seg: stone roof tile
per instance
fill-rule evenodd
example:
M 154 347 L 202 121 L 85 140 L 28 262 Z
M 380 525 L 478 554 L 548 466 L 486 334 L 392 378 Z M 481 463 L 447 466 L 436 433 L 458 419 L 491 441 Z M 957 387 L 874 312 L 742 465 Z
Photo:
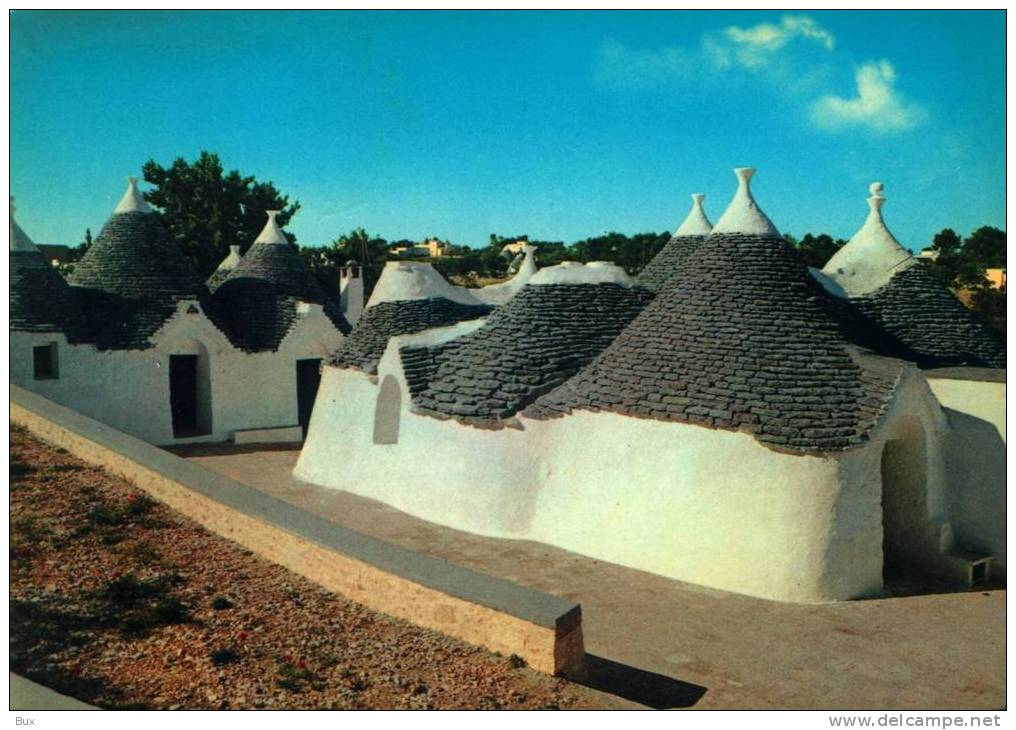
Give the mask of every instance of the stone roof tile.
M 813 279 L 795 251 L 777 236 L 735 233 L 714 233 L 694 252 L 650 305 L 587 367 L 524 411 L 525 416 L 539 418 L 555 417 L 578 409 L 611 411 L 626 415 L 745 431 L 771 447 L 790 451 L 817 452 L 850 448 L 866 441 L 893 389 L 903 363 L 892 361 L 893 367 L 875 372 L 866 366 L 857 347 L 850 342 L 836 304 Z

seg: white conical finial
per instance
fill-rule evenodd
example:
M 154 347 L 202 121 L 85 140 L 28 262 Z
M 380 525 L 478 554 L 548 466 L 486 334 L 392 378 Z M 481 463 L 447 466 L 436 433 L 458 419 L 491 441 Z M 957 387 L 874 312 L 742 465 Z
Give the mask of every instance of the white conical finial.
M 137 178 L 132 176 L 127 178 L 128 182 L 128 188 L 115 209 L 113 214 L 119 214 L 135 212 L 148 213 L 153 213 L 152 209 L 144 199 L 137 186 Z
M 217 270 L 231 270 L 240 262 L 241 258 L 239 245 L 230 245 L 230 251 L 220 264 Z
M 731 202 L 728 207 L 712 230 L 712 234 L 723 233 L 736 233 L 780 237 L 779 232 L 762 210 L 758 206 L 752 195 L 750 188 L 750 181 L 755 173 L 755 169 L 750 167 L 743 167 L 733 169 L 738 179 L 738 188 Z
M 886 199 L 883 195 L 884 185 L 874 181 L 869 187 L 871 195 L 867 198 L 869 213 L 863 225 L 857 232 L 827 263 L 822 271 L 836 282 L 850 296 L 863 296 L 887 284 L 895 274 L 917 263 L 910 252 L 902 247 L 885 225 L 881 210 Z
M 673 236 L 707 236 L 712 230 L 712 225 L 705 214 L 703 206 L 705 195 L 701 193 L 696 193 L 691 196 L 693 201 L 693 205 L 691 210 L 683 222 L 675 232 Z
M 14 197 L 10 196 L 10 239 L 9 246 L 11 252 L 38 252 L 39 250 L 28 236 L 17 224 L 14 219 L 14 215 L 16 208 L 14 204 Z
M 288 244 L 289 242 L 276 220 L 276 216 L 281 212 L 277 210 L 270 210 L 266 212 L 268 216 L 268 220 L 264 228 L 256 239 L 254 243 L 273 244 Z
M 527 243 L 523 247 L 523 251 L 524 257 L 519 266 L 516 276 L 520 276 L 526 278 L 531 277 L 537 270 L 535 255 L 538 247 Z

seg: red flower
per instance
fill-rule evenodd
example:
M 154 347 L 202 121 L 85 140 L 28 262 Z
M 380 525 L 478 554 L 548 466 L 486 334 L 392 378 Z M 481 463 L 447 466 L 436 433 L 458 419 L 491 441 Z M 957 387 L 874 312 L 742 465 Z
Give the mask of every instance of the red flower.
M 300 660 L 297 665 L 299 669 L 305 669 L 306 667 L 306 663 L 302 660 Z
M 245 640 L 247 637 L 247 633 L 245 632 L 239 632 L 237 635 L 237 639 L 241 641 Z
M 283 658 L 284 661 L 288 663 L 292 663 L 293 661 L 293 656 L 291 655 L 285 655 Z
M 137 501 L 137 495 L 134 493 L 130 493 L 127 498 L 128 501 L 132 503 Z

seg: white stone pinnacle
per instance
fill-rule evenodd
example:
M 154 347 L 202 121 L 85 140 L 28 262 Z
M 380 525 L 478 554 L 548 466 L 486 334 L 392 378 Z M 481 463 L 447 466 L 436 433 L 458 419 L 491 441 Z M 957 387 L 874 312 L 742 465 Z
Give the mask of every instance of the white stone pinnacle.
M 734 172 L 738 179 L 738 188 L 731 202 L 717 223 L 712 229 L 712 233 L 739 233 L 780 237 L 780 233 L 766 215 L 758 206 L 752 195 L 750 188 L 750 181 L 755 173 L 755 169 L 750 167 L 735 168 Z
M 675 232 L 673 236 L 693 236 L 697 235 L 706 236 L 712 231 L 712 225 L 704 211 L 703 204 L 706 195 L 700 193 L 695 193 L 691 195 L 693 201 L 693 205 L 691 210 L 685 219 Z
M 137 186 L 137 178 L 132 176 L 127 178 L 128 182 L 128 188 L 115 209 L 113 214 L 118 214 L 134 212 L 153 213 L 152 209 L 144 199 Z
M 268 220 L 264 228 L 255 240 L 255 243 L 272 244 L 288 244 L 289 242 L 276 220 L 276 216 L 281 212 L 276 210 L 270 210 L 266 212 L 268 216 Z
M 238 265 L 241 259 L 240 250 L 240 246 L 235 244 L 229 246 L 231 252 L 222 260 L 216 270 L 217 272 L 226 271 L 230 271 Z
M 869 213 L 863 225 L 853 237 L 833 256 L 822 270 L 825 275 L 831 278 L 851 297 L 863 296 L 887 284 L 895 274 L 905 270 L 916 263 L 911 253 L 901 246 L 886 226 L 881 211 L 886 199 L 882 194 L 884 187 L 881 182 L 873 182 L 869 187 L 870 195 L 867 199 Z
M 13 195 L 10 198 L 10 251 L 25 252 L 38 252 L 39 250 L 28 236 L 17 224 L 14 219 L 14 214 L 16 209 Z

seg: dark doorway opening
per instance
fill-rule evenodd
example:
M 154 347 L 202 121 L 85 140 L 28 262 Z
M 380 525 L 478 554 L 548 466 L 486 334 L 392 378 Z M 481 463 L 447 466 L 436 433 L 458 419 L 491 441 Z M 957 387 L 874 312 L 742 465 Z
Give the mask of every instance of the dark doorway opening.
M 315 359 L 302 359 L 296 361 L 297 373 L 297 389 L 298 423 L 302 427 L 304 437 L 306 437 L 320 381 L 320 370 L 321 358 Z
M 883 532 L 883 581 L 887 584 L 896 584 L 921 579 L 929 572 L 930 539 L 927 512 L 925 434 L 920 424 L 907 419 L 900 424 L 896 438 L 886 441 L 881 457 Z
M 170 368 L 170 399 L 173 433 L 175 437 L 185 437 L 199 434 L 198 421 L 198 355 L 170 355 L 169 362 Z

